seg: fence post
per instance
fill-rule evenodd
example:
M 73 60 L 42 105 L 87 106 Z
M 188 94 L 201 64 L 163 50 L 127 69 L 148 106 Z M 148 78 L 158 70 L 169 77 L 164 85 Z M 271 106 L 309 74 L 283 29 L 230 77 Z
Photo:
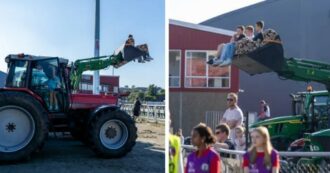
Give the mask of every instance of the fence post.
M 247 151 L 249 144 L 250 144 L 249 139 L 249 113 L 247 110 L 245 117 L 246 118 L 245 121 L 245 130 L 246 128 L 245 132 L 246 144 L 245 150 Z

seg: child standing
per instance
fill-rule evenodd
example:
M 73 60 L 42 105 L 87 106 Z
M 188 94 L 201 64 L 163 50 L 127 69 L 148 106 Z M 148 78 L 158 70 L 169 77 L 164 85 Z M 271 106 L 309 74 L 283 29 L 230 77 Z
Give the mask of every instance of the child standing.
M 246 146 L 246 141 L 244 133 L 245 131 L 243 127 L 241 126 L 239 126 L 235 128 L 235 141 L 234 139 L 235 149 L 237 150 L 241 150 L 241 151 L 245 150 Z
M 197 147 L 197 151 L 190 154 L 189 155 L 187 159 L 187 163 L 185 169 L 185 173 L 219 173 L 221 172 L 220 167 L 220 155 L 210 147 L 215 143 L 216 139 L 213 135 L 212 131 L 209 127 L 202 123 L 200 123 L 200 124 L 193 128 L 191 141 L 193 145 Z

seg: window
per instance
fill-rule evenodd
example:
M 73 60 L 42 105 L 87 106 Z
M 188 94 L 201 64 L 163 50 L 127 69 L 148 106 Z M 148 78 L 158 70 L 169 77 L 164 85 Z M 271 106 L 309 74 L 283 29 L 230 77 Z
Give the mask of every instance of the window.
M 169 86 L 173 88 L 180 87 L 180 76 L 181 56 L 181 51 L 179 50 L 170 50 L 169 53 Z
M 91 84 L 87 84 L 87 90 L 93 91 L 91 90 L 93 90 L 93 85 Z
M 7 82 L 6 86 L 9 87 L 24 87 L 25 85 L 26 77 L 28 62 L 24 60 L 16 60 L 11 62 L 9 71 L 7 79 Z
M 190 51 L 186 51 L 185 62 L 185 87 L 190 88 L 229 88 L 230 86 L 230 67 L 214 67 L 206 64 L 206 63 L 209 59 L 214 58 L 215 51 L 196 51 L 188 50 Z
M 81 87 L 80 90 L 87 90 L 87 85 L 89 84 L 85 83 L 81 83 Z
M 31 64 L 32 73 L 31 78 L 31 87 L 34 89 L 40 90 L 41 89 L 52 88 L 52 89 L 64 87 L 62 84 L 59 73 L 58 66 L 58 60 L 56 59 L 48 59 L 44 60 L 32 61 Z
M 323 95 L 324 96 L 319 95 L 321 96 L 315 96 L 314 99 L 314 116 L 316 116 L 315 119 L 317 119 L 317 126 L 315 126 L 319 129 L 326 129 L 330 127 L 329 115 L 330 105 L 330 97 L 326 95 L 327 96 Z
M 111 86 L 107 85 L 101 85 L 102 88 L 101 91 L 107 93 L 109 92 L 109 87 Z

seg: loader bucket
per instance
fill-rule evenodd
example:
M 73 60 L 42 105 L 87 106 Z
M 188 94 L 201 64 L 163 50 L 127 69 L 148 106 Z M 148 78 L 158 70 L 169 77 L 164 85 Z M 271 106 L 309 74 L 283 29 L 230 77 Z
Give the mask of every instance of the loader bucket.
M 240 69 L 251 75 L 266 73 L 275 71 L 280 71 L 283 67 L 284 63 L 283 48 L 281 44 L 273 43 L 269 43 L 247 54 L 241 55 L 236 55 L 233 59 L 232 64 L 239 68 Z
M 149 52 L 147 44 L 141 44 L 143 45 L 133 46 L 129 46 L 125 47 L 123 51 L 124 51 L 124 61 L 116 65 L 113 66 L 116 68 L 118 68 L 126 64 L 131 61 L 139 59 L 142 57 L 146 58 L 147 57 L 151 58 L 152 59 L 149 54 Z
M 141 45 L 139 45 L 135 47 L 133 46 L 129 46 L 124 48 L 124 59 L 128 62 L 132 61 L 132 60 L 136 59 L 141 56 L 144 56 L 149 55 L 148 46 L 145 44 Z

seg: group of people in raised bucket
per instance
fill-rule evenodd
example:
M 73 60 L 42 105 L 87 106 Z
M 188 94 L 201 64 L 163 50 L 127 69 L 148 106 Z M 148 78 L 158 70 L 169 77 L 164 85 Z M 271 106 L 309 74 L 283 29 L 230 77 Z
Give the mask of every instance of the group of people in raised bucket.
M 150 61 L 154 59 L 150 57 L 148 53 L 148 49 L 146 45 L 143 45 L 135 46 L 135 41 L 133 37 L 130 33 L 127 39 L 124 44 L 114 51 L 113 55 L 111 55 L 111 59 L 113 62 L 114 67 L 118 68 L 119 67 L 123 65 L 132 60 L 133 60 L 137 59 L 139 63 L 143 63 L 146 61 Z M 127 49 L 132 49 L 137 53 L 133 55 L 133 57 L 129 57 L 125 54 Z M 146 52 L 145 54 L 142 54 L 142 52 Z M 131 55 L 128 56 L 132 56 L 132 54 Z
M 243 25 L 237 26 L 236 32 L 232 37 L 229 43 L 222 43 L 218 45 L 216 55 L 215 53 L 215 58 L 209 60 L 207 63 L 214 66 L 226 66 L 230 65 L 235 54 L 236 55 L 245 54 L 254 50 L 259 47 L 264 45 L 270 42 L 275 43 L 281 43 L 281 40 L 278 34 L 274 30 L 270 29 L 264 30 L 264 21 L 257 21 L 255 25 L 255 29 L 251 24 L 245 27 Z

